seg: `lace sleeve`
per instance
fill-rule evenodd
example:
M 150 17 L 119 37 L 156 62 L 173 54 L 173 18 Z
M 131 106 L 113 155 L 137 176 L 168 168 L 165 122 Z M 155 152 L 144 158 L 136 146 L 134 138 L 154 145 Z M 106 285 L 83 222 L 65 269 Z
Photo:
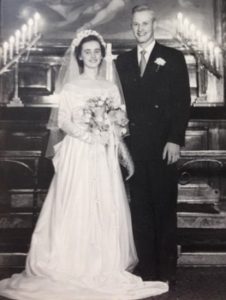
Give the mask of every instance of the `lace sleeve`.
M 75 138 L 77 138 L 84 141 L 88 143 L 92 143 L 92 137 L 90 132 L 82 125 L 81 120 L 73 120 L 72 122 L 72 108 L 68 99 L 67 93 L 63 90 L 60 95 L 60 99 L 58 117 L 58 127 L 61 129 L 67 134 Z

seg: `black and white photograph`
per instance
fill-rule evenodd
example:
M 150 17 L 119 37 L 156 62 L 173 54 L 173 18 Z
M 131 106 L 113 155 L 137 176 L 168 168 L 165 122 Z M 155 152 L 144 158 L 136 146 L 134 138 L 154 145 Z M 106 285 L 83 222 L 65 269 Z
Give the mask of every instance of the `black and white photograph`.
M 221 0 L 8 0 L 0 0 L 0 300 L 226 300 L 226 102 L 225 98 L 226 34 L 226 2 Z

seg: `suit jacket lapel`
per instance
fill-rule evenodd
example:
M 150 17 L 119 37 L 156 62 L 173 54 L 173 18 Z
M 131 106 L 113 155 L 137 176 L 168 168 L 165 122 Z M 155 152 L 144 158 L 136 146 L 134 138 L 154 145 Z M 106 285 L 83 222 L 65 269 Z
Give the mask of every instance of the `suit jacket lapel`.
M 144 78 L 148 73 L 148 76 L 153 75 L 156 73 L 156 69 L 157 67 L 155 63 L 154 62 L 157 57 L 158 57 L 160 52 L 161 52 L 160 45 L 156 42 L 154 47 L 151 53 L 148 61 L 146 67 L 145 71 L 142 77 L 140 77 L 140 68 L 138 63 L 137 52 L 137 47 L 132 50 L 131 53 L 131 66 L 133 73 L 137 76 L 135 77 Z
M 137 57 L 137 47 L 135 48 L 131 51 L 131 66 L 133 71 L 136 76 L 136 77 L 140 77 L 140 70 Z
M 156 42 L 154 47 L 151 53 L 145 69 L 145 71 L 142 78 L 146 77 L 148 75 L 149 77 L 156 74 L 156 70 L 157 66 L 155 62 L 156 58 L 159 56 L 160 52 L 160 45 Z

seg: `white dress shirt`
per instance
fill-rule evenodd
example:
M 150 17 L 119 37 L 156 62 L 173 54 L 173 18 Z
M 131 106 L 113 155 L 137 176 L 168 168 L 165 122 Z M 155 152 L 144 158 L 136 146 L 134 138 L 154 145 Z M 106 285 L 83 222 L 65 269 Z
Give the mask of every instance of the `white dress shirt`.
M 146 51 L 145 56 L 146 62 L 148 62 L 150 56 L 153 49 L 155 45 L 155 40 L 151 42 L 146 48 L 142 48 L 142 47 L 138 45 L 137 47 L 138 63 L 140 66 L 141 57 L 141 53 L 144 49 Z

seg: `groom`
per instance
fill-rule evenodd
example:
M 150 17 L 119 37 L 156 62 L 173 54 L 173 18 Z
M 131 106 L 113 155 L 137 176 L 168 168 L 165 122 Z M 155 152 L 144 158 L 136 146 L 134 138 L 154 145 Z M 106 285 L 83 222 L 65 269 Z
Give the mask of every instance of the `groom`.
M 146 5 L 141 5 L 133 8 L 132 15 L 132 29 L 138 46 L 130 51 L 119 55 L 116 62 L 126 101 L 128 115 L 130 122 L 130 135 L 126 140 L 135 165 L 135 174 L 130 180 L 131 210 L 135 242 L 139 259 L 139 263 L 135 271 L 145 280 L 161 280 L 171 282 L 175 280 L 177 253 L 176 233 L 177 223 L 176 215 L 177 191 L 177 171 L 176 164 L 180 154 L 180 147 L 184 145 L 185 130 L 188 122 L 190 99 L 190 89 L 187 69 L 183 54 L 178 50 L 166 47 L 156 42 L 154 38 L 155 16 L 153 11 Z

